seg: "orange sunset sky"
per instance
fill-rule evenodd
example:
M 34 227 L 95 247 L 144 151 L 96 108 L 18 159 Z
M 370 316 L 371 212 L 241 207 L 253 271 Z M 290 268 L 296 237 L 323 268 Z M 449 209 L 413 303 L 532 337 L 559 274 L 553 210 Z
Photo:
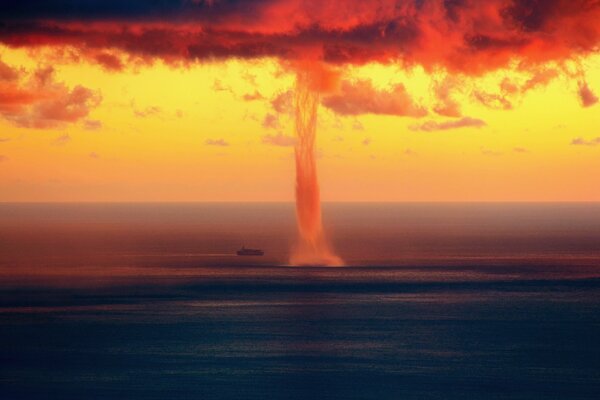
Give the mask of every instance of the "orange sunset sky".
M 198 58 L 182 60 L 135 54 L 128 48 L 110 44 L 94 47 L 87 42 L 44 42 L 18 41 L 31 33 L 7 33 L 4 27 L 0 36 L 0 201 L 293 201 L 294 191 L 294 125 L 292 103 L 295 75 L 287 59 L 275 54 Z M 425 61 L 420 55 L 411 60 L 363 59 L 358 62 L 323 61 L 337 76 L 336 84 L 321 95 L 317 133 L 318 161 L 322 195 L 324 201 L 600 201 L 600 108 L 596 94 L 600 92 L 600 54 L 598 50 L 598 22 L 589 22 L 591 47 L 565 45 L 554 55 L 529 60 L 521 48 L 490 67 L 471 69 L 468 56 L 460 66 Z M 32 20 L 67 24 L 54 15 L 37 15 Z M 15 24 L 28 19 L 16 10 L 7 22 Z M 302 22 L 276 28 L 286 32 L 300 29 Z M 353 29 L 326 25 L 319 19 L 324 31 Z M 128 24 L 120 18 L 107 16 L 110 24 Z M 191 2 L 204 8 L 219 7 L 211 2 Z

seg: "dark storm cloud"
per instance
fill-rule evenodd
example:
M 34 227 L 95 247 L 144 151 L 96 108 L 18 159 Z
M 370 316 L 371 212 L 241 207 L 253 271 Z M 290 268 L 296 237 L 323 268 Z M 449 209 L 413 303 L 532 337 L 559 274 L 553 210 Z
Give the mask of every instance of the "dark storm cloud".
M 49 0 L 30 0 L 4 4 L 0 21 L 0 42 L 10 46 L 71 45 L 108 69 L 119 70 L 123 61 L 110 53 L 101 53 L 104 49 L 118 50 L 141 57 L 183 60 L 272 57 L 289 60 L 313 56 L 332 63 L 401 62 L 408 65 L 419 64 L 426 68 L 443 67 L 449 70 L 477 74 L 503 67 L 516 59 L 536 64 L 554 60 L 564 60 L 598 51 L 600 40 L 600 0 L 349 0 L 343 1 L 309 0 L 189 0 L 185 1 Z
M 175 15 L 180 13 L 194 3 L 188 2 L 161 0 L 29 0 L 25 1 L 15 1 L 5 2 L 2 7 L 3 18 L 14 19 L 46 19 L 71 20 L 122 19 L 152 17 L 156 18 Z

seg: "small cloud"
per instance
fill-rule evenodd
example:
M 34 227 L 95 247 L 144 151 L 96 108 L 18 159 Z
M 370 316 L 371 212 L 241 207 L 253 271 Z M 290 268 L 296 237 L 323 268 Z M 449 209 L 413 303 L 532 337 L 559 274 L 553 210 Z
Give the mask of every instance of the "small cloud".
M 227 91 L 231 93 L 233 93 L 233 91 L 231 88 L 231 87 L 224 85 L 219 79 L 215 79 L 214 83 L 213 81 L 212 89 L 216 91 Z
M 600 145 L 600 137 L 598 137 L 591 139 L 587 140 L 583 138 L 579 137 L 577 138 L 576 138 L 571 141 L 571 145 L 590 146 L 595 146 Z
M 178 118 L 183 118 L 184 116 L 184 112 L 182 110 L 178 109 L 177 111 L 176 109 L 175 116 Z
M 244 101 L 253 101 L 260 100 L 264 99 L 264 97 L 260 92 L 256 91 L 253 93 L 248 93 L 244 95 L 242 97 Z
M 434 112 L 441 116 L 457 118 L 462 115 L 460 104 L 452 97 L 452 93 L 460 86 L 460 82 L 457 78 L 446 77 L 442 82 L 435 82 L 434 88 L 434 92 L 437 98 L 437 102 L 434 107 Z
M 413 150 L 409 148 L 407 148 L 403 153 L 404 155 L 409 156 L 415 156 L 419 153 L 417 153 Z
M 423 107 L 415 102 L 406 89 L 403 84 L 397 84 L 391 87 L 387 90 L 379 90 L 373 86 L 372 82 L 367 80 L 360 80 L 355 82 L 346 81 L 342 82 L 339 92 L 323 99 L 323 105 L 339 115 L 354 115 L 369 114 L 418 117 L 427 116 L 427 110 Z
M 3 162 L 8 160 L 8 157 L 3 155 L 0 155 L 0 162 Z
M 365 129 L 362 123 L 358 120 L 354 120 L 352 124 L 352 128 L 353 130 L 362 131 Z
M 77 122 L 87 117 L 90 111 L 101 103 L 102 99 L 100 93 L 78 85 L 72 88 L 56 80 L 53 67 L 39 67 L 35 70 L 30 71 L 14 69 L 0 61 L 0 81 L 9 81 L 2 88 L 0 112 L 0 117 L 19 126 L 28 128 L 43 129 L 51 128 Z
M 70 136 L 67 133 L 56 138 L 52 143 L 53 145 L 57 146 L 61 146 L 65 145 L 71 141 L 72 140 Z
M 103 125 L 101 121 L 97 120 L 85 120 L 84 123 L 84 128 L 87 130 L 96 130 L 101 129 Z
M 162 109 L 161 108 L 157 106 L 153 106 L 147 107 L 144 109 L 135 109 L 135 106 L 131 105 L 134 107 L 134 114 L 135 116 L 145 118 L 145 117 L 156 116 L 162 113 Z
M 505 94 L 509 94 L 511 95 L 516 93 L 519 91 L 519 87 L 514 83 L 507 77 L 506 76 L 500 84 L 500 88 Z
M 291 90 L 289 90 L 284 92 L 280 93 L 272 100 L 271 99 L 271 104 L 274 110 L 278 113 L 291 113 L 293 104 L 293 94 Z
M 106 70 L 116 72 L 123 70 L 124 66 L 120 58 L 110 53 L 103 52 L 98 54 L 94 57 L 96 61 Z
M 223 139 L 222 138 L 220 139 L 207 139 L 205 142 L 206 145 L 211 146 L 216 146 L 225 147 L 229 146 L 229 143 Z
M 95 152 L 90 152 L 88 155 L 89 157 L 93 159 L 97 159 L 100 158 L 99 154 Z
M 482 148 L 481 151 L 482 154 L 486 156 L 490 156 L 495 157 L 503 155 L 503 154 L 504 153 L 493 150 Z
M 550 69 L 546 69 L 544 70 L 538 71 L 521 87 L 521 91 L 524 93 L 528 91 L 532 90 L 540 86 L 545 86 L 549 84 L 553 80 L 559 76 L 558 70 Z
M 278 117 L 272 114 L 267 114 L 264 119 L 262 124 L 264 128 L 274 129 L 278 129 L 280 125 Z
M 343 136 L 339 136 L 339 135 L 333 138 L 334 143 L 335 142 L 342 142 L 344 141 L 344 137 Z
M 8 142 L 11 141 L 11 138 L 0 138 L 0 143 Z
M 481 128 L 487 126 L 486 122 L 480 119 L 473 118 L 469 117 L 465 117 L 461 119 L 443 122 L 429 121 L 419 125 L 413 125 L 409 127 L 410 130 L 417 131 L 423 131 L 427 132 L 445 130 L 449 130 L 463 128 Z
M 479 91 L 475 91 L 472 96 L 480 103 L 488 108 L 505 110 L 509 110 L 513 108 L 512 104 L 505 96 L 497 94 L 491 93 L 487 93 Z
M 21 74 L 19 70 L 10 66 L 5 63 L 0 59 L 0 81 L 14 81 L 18 80 Z
M 289 136 L 279 133 L 276 135 L 266 135 L 262 137 L 262 143 L 275 146 L 288 147 L 295 146 L 297 140 L 293 137 Z
M 448 100 L 443 103 L 440 103 L 434 106 L 433 110 L 436 114 L 447 117 L 461 117 L 461 111 L 460 106 L 458 102 L 454 100 Z
M 365 146 L 369 146 L 371 144 L 372 140 L 370 138 L 366 138 L 360 143 Z
M 513 152 L 522 154 L 530 152 L 529 151 L 529 150 L 525 148 L 521 147 L 514 147 L 513 150 Z
M 581 81 L 579 84 L 579 93 L 580 99 L 582 106 L 586 108 L 594 105 L 600 100 L 593 92 L 585 81 Z

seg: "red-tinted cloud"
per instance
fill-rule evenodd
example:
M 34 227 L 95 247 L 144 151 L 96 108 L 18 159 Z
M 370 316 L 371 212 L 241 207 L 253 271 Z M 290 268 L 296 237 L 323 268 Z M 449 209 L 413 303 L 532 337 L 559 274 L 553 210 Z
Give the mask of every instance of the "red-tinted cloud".
M 461 117 L 461 109 L 460 105 L 452 96 L 452 92 L 456 89 L 459 84 L 457 79 L 449 77 L 440 82 L 436 82 L 434 86 L 434 92 L 438 101 L 433 108 L 434 112 L 440 115 L 448 117 Z
M 12 67 L 5 63 L 0 59 L 0 82 L 12 82 L 17 80 L 20 76 L 20 72 L 16 69 Z
M 276 146 L 284 147 L 288 147 L 295 146 L 297 140 L 293 137 L 289 136 L 279 133 L 276 135 L 266 135 L 262 137 L 262 142 L 265 144 Z
M 378 90 L 374 88 L 371 82 L 366 80 L 360 80 L 355 82 L 343 81 L 338 92 L 324 98 L 322 102 L 324 106 L 341 115 L 349 115 L 372 114 L 401 116 L 422 117 L 427 115 L 427 110 L 414 102 L 402 84 L 395 85 L 388 90 Z
M 39 68 L 32 73 L 27 74 L 23 71 L 18 71 L 2 63 L 0 67 L 3 71 L 0 80 L 0 116 L 22 127 L 37 128 L 48 128 L 78 121 L 87 117 L 92 108 L 98 106 L 101 101 L 101 96 L 97 93 L 80 85 L 70 88 L 54 79 L 54 72 L 51 67 Z
M 559 76 L 559 72 L 554 69 L 543 69 L 539 71 L 536 71 L 534 75 L 529 79 L 525 82 L 521 88 L 521 92 L 525 93 L 526 92 L 535 88 L 548 85 L 551 81 Z
M 579 82 L 579 93 L 581 104 L 585 107 L 590 107 L 594 105 L 599 101 L 598 97 L 594 94 L 585 81 Z
M 600 40 L 600 3 L 596 0 L 350 0 L 339 1 L 329 0 L 160 1 L 74 0 L 34 0 L 4 4 L 0 25 L 0 41 L 11 46 L 68 45 L 81 49 L 84 55 L 97 57 L 103 49 L 118 50 L 143 59 L 161 58 L 170 62 L 207 59 L 273 57 L 289 60 L 314 56 L 330 63 L 400 62 L 406 65 L 422 65 L 429 70 L 436 67 L 468 73 L 480 73 L 506 66 L 517 59 L 531 65 L 553 60 L 564 60 L 597 51 Z M 113 57 L 102 55 L 98 61 L 106 67 L 119 65 Z
M 119 57 L 109 53 L 104 52 L 100 52 L 93 57 L 95 61 L 106 69 L 110 71 L 121 71 L 124 67 L 123 63 Z
M 546 86 L 552 81 L 560 76 L 559 70 L 542 66 L 531 67 L 529 77 L 523 80 L 513 79 L 506 77 L 500 82 L 499 91 L 495 93 L 479 90 L 474 90 L 471 95 L 476 101 L 489 108 L 503 110 L 509 110 L 513 108 L 513 103 L 521 101 L 524 95 L 530 91 Z
M 416 131 L 423 131 L 427 132 L 444 130 L 448 130 L 462 128 L 480 128 L 486 126 L 486 122 L 482 120 L 469 117 L 465 117 L 461 119 L 443 122 L 429 121 L 422 124 L 409 126 L 409 129 Z

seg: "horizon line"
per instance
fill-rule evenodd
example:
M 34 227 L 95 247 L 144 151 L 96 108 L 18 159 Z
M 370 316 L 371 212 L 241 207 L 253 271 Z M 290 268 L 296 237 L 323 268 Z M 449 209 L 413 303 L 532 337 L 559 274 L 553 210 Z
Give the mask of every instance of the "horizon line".
M 0 205 L 29 204 L 290 204 L 295 205 L 295 200 L 253 200 L 249 201 L 241 200 L 237 201 L 229 200 L 219 201 L 221 200 L 72 200 L 24 201 L 0 201 Z M 600 200 L 397 200 L 332 200 L 328 201 L 322 201 L 322 204 L 600 204 Z

